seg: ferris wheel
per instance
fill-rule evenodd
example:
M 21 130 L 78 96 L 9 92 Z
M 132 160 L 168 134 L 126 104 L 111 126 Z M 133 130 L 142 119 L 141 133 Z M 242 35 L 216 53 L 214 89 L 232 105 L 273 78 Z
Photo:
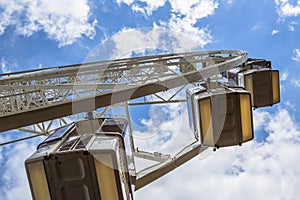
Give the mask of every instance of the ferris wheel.
M 47 196 L 49 200 L 56 195 L 57 199 L 71 198 L 82 194 L 81 198 L 110 199 L 112 194 L 115 199 L 133 199 L 132 192 L 139 189 L 152 182 L 198 155 L 209 147 L 217 148 L 241 144 L 253 139 L 252 109 L 272 105 L 280 101 L 279 82 L 279 71 L 271 69 L 271 62 L 263 59 L 249 59 L 246 51 L 238 50 L 217 50 L 196 52 L 156 55 L 62 66 L 4 74 L 0 74 L 0 132 L 16 129 L 32 133 L 32 136 L 4 142 L 0 146 L 40 136 L 48 136 L 37 148 L 36 152 L 26 161 L 26 166 L 33 197 L 37 199 Z M 156 151 L 151 152 L 145 151 L 136 146 L 130 107 L 142 105 L 171 104 L 180 103 L 186 104 L 189 112 L 190 132 L 194 139 L 191 143 L 186 144 L 181 150 L 173 155 L 169 155 Z M 143 159 L 148 160 L 153 163 L 137 170 L 135 159 Z M 119 106 L 123 106 L 125 112 L 122 116 L 112 110 Z M 106 174 L 111 174 L 111 178 L 103 179 L 99 171 L 104 170 Z M 86 172 L 95 173 L 94 178 L 85 177 Z M 71 182 L 81 186 L 79 190 L 71 187 Z M 62 168 L 54 167 L 59 163 L 72 163 L 58 166 Z M 105 156 L 102 152 L 109 152 L 110 157 Z M 82 160 L 83 164 L 78 164 L 78 159 Z M 84 178 L 77 177 L 81 172 Z M 104 184 L 108 179 L 114 181 Z M 69 172 L 73 165 L 74 169 Z M 164 93 L 171 91 L 168 95 Z M 102 161 L 107 164 L 102 165 Z

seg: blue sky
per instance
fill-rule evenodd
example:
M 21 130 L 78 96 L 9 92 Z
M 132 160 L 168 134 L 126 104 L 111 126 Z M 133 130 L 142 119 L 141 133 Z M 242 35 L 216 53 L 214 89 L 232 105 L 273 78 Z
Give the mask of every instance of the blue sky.
M 300 106 L 299 102 L 300 78 L 300 0 L 185 0 L 102 0 L 98 1 L 84 0 L 49 0 L 45 1 L 35 0 L 8 1 L 0 0 L 0 73 L 5 73 L 33 69 L 129 56 L 133 54 L 145 54 L 147 49 L 161 49 L 161 52 L 173 52 L 188 51 L 192 49 L 240 49 L 248 51 L 249 57 L 264 58 L 272 61 L 273 67 L 280 70 L 281 82 L 281 103 L 275 106 L 254 111 L 254 119 L 256 139 L 240 147 L 222 149 L 205 157 L 201 155 L 185 165 L 136 193 L 136 199 L 151 199 L 156 198 L 168 200 L 181 199 L 277 199 L 292 200 L 300 198 L 300 163 L 298 157 L 300 153 Z M 26 142 L 0 147 L 0 188 L 0 196 L 4 199 L 31 199 L 23 162 L 34 150 L 36 145 L 41 139 L 37 138 Z M 163 143 L 166 138 L 172 138 L 175 145 L 180 136 L 169 136 L 170 131 L 179 132 L 185 128 L 185 116 L 179 116 L 172 106 L 162 108 L 168 115 L 168 120 L 162 124 L 155 112 L 157 108 L 152 108 L 148 111 L 143 110 L 143 116 L 135 116 L 139 126 L 148 125 L 147 131 L 157 131 L 150 127 L 159 127 L 168 132 L 164 137 L 155 136 L 151 142 L 140 142 L 147 148 L 157 148 L 168 149 Z M 16 136 L 29 135 L 18 131 L 13 131 L 6 133 L 0 133 L 1 142 Z M 173 44 L 166 38 L 165 31 L 174 32 Z M 192 43 L 181 42 L 185 39 L 193 41 Z

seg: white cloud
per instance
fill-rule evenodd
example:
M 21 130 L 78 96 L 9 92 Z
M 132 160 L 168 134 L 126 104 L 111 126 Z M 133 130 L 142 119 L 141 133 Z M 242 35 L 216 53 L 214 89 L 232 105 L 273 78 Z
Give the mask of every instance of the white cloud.
M 298 0 L 294 3 L 288 0 L 275 0 L 275 3 L 277 7 L 277 12 L 281 18 L 290 17 L 298 16 L 300 13 L 300 1 Z
M 145 16 L 146 14 L 146 13 L 145 9 L 137 5 L 132 5 L 131 8 L 133 11 L 143 13 Z
M 199 28 L 193 25 L 196 25 L 188 18 L 179 18 L 174 15 L 173 14 L 168 24 L 168 28 L 171 30 L 175 30 L 181 33 L 194 40 L 200 47 L 204 47 L 207 44 L 212 42 L 212 37 L 209 30 L 206 28 Z
M 150 119 L 147 120 L 143 119 L 142 122 L 145 126 L 142 130 L 138 131 L 134 131 L 135 141 L 137 147 L 142 150 L 146 150 L 150 152 L 154 150 L 162 153 L 169 154 L 173 155 L 186 146 L 191 143 L 195 141 L 194 135 L 189 126 L 187 110 L 184 104 L 176 104 L 160 105 L 152 105 L 149 110 Z
M 119 4 L 124 3 L 131 7 L 135 12 L 147 13 L 147 15 L 152 15 L 152 12 L 165 5 L 165 4 L 167 0 L 117 0 L 118 5 Z M 140 2 L 145 4 L 145 6 L 142 6 L 138 4 Z
M 150 15 L 152 14 L 152 12 L 165 5 L 166 0 L 142 0 L 140 1 L 146 3 L 147 7 L 145 9 L 147 14 Z
M 296 79 L 292 79 L 291 82 L 293 86 L 300 88 L 300 80 Z
M 133 54 L 138 55 L 154 54 L 158 51 L 162 53 L 172 53 L 188 51 L 195 50 L 199 50 L 199 46 L 203 46 L 209 42 L 211 38 L 209 34 L 204 30 L 193 29 L 193 31 L 186 34 L 179 30 L 174 31 L 170 28 L 163 28 L 160 26 L 154 25 L 154 28 L 132 29 L 128 28 L 124 29 L 119 32 L 115 34 L 98 45 L 86 58 L 86 62 L 89 62 L 97 60 L 103 60 L 120 58 L 129 57 L 133 55 Z M 194 37 L 193 38 L 192 34 L 199 34 Z
M 294 32 L 295 30 L 295 26 L 298 25 L 298 22 L 293 21 L 289 23 L 288 28 L 290 31 Z
M 160 42 L 159 38 L 161 34 L 164 34 L 158 29 L 153 28 L 155 29 L 124 29 L 118 33 L 112 36 L 112 40 L 113 40 L 115 44 L 115 48 L 112 57 L 114 58 L 130 56 L 132 52 L 133 51 L 137 53 L 141 53 L 147 50 L 151 49 L 155 49 L 159 47 L 164 50 L 166 48 L 160 44 Z
M 295 27 L 292 25 L 290 25 L 289 24 L 288 29 L 293 32 L 294 30 L 295 32 Z
M 226 2 L 224 3 L 228 3 L 226 4 L 230 5 L 234 3 L 234 0 L 222 0 Z
M 289 75 L 287 72 L 283 72 L 281 76 L 280 80 L 285 81 L 286 81 Z
M 124 3 L 129 5 L 133 3 L 135 0 L 117 0 L 118 5 L 119 4 Z
M 185 1 L 177 0 L 168 0 L 171 6 L 171 18 L 167 21 L 160 21 L 160 23 L 155 25 L 183 34 L 193 39 L 200 47 L 204 47 L 204 46 L 212 41 L 212 36 L 207 28 L 202 28 L 197 25 L 200 19 L 207 17 L 213 14 L 218 7 L 218 2 L 214 0 L 200 0 L 202 1 L 194 0 L 189 0 Z M 152 12 L 163 6 L 166 2 L 166 0 L 155 1 L 153 0 L 142 0 L 138 1 L 128 0 L 118 0 L 117 3 L 125 3 L 131 6 L 132 10 L 136 12 L 147 13 L 147 15 L 152 15 Z M 146 4 L 146 6 L 137 5 L 138 2 L 142 2 Z
M 14 14 L 22 11 L 22 5 L 17 4 L 13 1 L 2 1 L 4 0 L 0 1 L 0 8 L 4 10 L 0 14 L 1 19 L 0 24 L 0 35 L 3 34 L 7 26 L 11 24 L 15 24 L 17 23 L 15 17 L 13 17 Z
M 1 147 L 3 151 L 4 156 L 0 159 L 1 165 L 1 171 L 2 177 L 0 182 L 5 183 L 0 186 L 0 193 L 2 198 L 8 200 L 13 200 L 17 199 L 20 200 L 24 200 L 31 199 L 31 196 L 26 174 L 25 169 L 24 163 L 25 159 L 29 157 L 36 149 L 36 142 L 41 140 L 41 138 L 35 139 L 25 142 L 20 142 L 13 145 Z M 7 141 L 10 138 L 6 138 Z M 14 133 L 17 134 L 19 133 Z
M 188 15 L 193 18 L 198 19 L 205 17 L 211 14 L 212 14 L 213 11 L 218 5 L 215 0 L 188 0 L 184 1 L 176 0 L 117 0 L 118 5 L 119 4 L 124 3 L 130 6 L 136 11 L 140 11 L 149 15 L 152 15 L 153 11 L 154 11 L 165 5 L 167 1 L 171 4 L 172 10 L 170 11 L 177 13 L 181 15 Z M 138 2 L 145 3 L 145 6 L 137 6 Z M 226 0 L 226 3 L 230 4 L 234 1 L 230 0 Z
M 198 43 L 200 47 L 204 47 L 207 44 L 212 42 L 212 36 L 207 28 L 201 28 L 195 24 L 201 19 L 207 17 L 213 14 L 218 7 L 218 2 L 211 0 L 194 1 L 194 0 L 187 1 L 173 0 L 169 0 L 172 8 L 172 14 L 170 19 L 167 25 L 171 30 L 175 30 L 182 33 L 186 35 L 194 40 Z
M 254 110 L 253 113 L 253 119 L 256 119 L 253 121 L 254 125 L 253 123 L 254 127 L 254 130 L 257 130 L 263 127 L 264 127 L 266 119 L 269 119 L 270 118 L 270 114 L 267 112 L 263 112 L 258 110 Z
M 296 49 L 293 50 L 293 54 L 292 59 L 297 62 L 300 62 L 300 50 L 296 48 Z
M 216 1 L 212 0 L 200 0 L 202 1 L 194 0 L 183 1 L 177 0 L 169 0 L 170 3 L 172 8 L 172 12 L 177 13 L 182 16 L 183 15 L 192 20 L 195 20 L 207 17 L 208 16 L 213 14 L 215 9 L 218 8 L 218 4 Z
M 296 112 L 297 111 L 296 106 L 296 105 L 292 103 L 288 100 L 284 102 L 284 104 L 287 108 L 293 110 L 291 111 Z
M 280 31 L 278 30 L 272 30 L 272 35 L 274 35 L 278 33 Z
M 9 73 L 12 71 L 10 70 L 9 69 L 7 65 L 7 62 L 2 56 L 0 64 L 1 66 L 1 72 L 4 73 Z
M 6 28 L 10 25 L 14 25 L 18 34 L 29 36 L 39 31 L 43 31 L 47 34 L 49 38 L 59 42 L 59 46 L 69 45 L 73 43 L 84 35 L 89 38 L 93 38 L 95 34 L 95 30 L 94 27 L 97 22 L 96 20 L 90 22 L 90 9 L 87 0 L 70 0 L 62 1 L 56 0 L 50 1 L 32 0 L 25 0 L 21 1 L 14 0 L 10 1 L 0 1 L 0 8 L 4 10 L 0 15 L 1 20 L 0 23 L 0 34 L 3 34 Z

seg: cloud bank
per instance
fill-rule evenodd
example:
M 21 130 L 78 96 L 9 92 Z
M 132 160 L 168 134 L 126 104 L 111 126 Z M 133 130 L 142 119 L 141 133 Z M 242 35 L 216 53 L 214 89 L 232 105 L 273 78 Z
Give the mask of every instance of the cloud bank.
M 300 1 L 298 0 L 295 2 L 296 1 L 284 0 L 275 0 L 275 3 L 277 7 L 277 12 L 281 18 L 291 17 L 295 17 L 299 15 L 300 13 Z
M 48 38 L 57 41 L 60 47 L 63 46 L 73 44 L 75 41 L 84 36 L 89 38 L 93 38 L 95 34 L 95 26 L 98 20 L 92 20 L 91 15 L 90 8 L 87 0 L 67 0 L 63 1 L 55 0 L 50 1 L 34 0 L 24 0 L 20 1 L 16 0 L 10 1 L 0 1 L 0 8 L 1 12 L 0 17 L 1 18 L 0 25 L 0 35 L 4 33 L 9 26 L 14 26 L 16 33 L 28 37 L 40 31 L 45 32 Z
M 200 0 L 202 1 L 194 0 L 183 1 L 177 0 L 161 0 L 157 1 L 149 0 L 120 0 L 116 1 L 120 4 L 122 3 L 126 4 L 131 7 L 133 11 L 138 12 L 151 16 L 154 12 L 167 3 L 171 5 L 171 15 L 168 21 L 160 21 L 154 26 L 158 26 L 162 28 L 166 28 L 171 30 L 185 35 L 188 37 L 193 39 L 199 46 L 203 47 L 207 44 L 212 42 L 212 37 L 208 28 L 199 26 L 199 20 L 200 20 L 214 14 L 214 12 L 218 7 L 218 2 L 214 0 Z M 141 1 L 144 4 L 140 4 Z

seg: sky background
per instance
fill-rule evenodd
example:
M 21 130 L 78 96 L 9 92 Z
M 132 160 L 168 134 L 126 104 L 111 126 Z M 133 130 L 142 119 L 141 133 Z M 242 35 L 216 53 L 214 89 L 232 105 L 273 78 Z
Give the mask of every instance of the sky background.
M 240 49 L 248 51 L 249 57 L 262 58 L 272 61 L 273 68 L 280 70 L 281 92 L 281 103 L 271 107 L 254 110 L 254 122 L 256 139 L 240 147 L 225 148 L 212 153 L 208 152 L 195 158 L 191 161 L 136 193 L 136 199 L 157 199 L 170 200 L 189 199 L 193 200 L 230 199 L 252 199 L 293 200 L 300 199 L 300 127 L 300 105 L 299 101 L 300 81 L 300 1 L 294 0 L 174 0 L 102 0 L 98 1 L 80 0 L 9 0 L 0 0 L 0 73 L 5 73 L 33 69 L 129 56 L 133 54 L 142 55 L 149 53 L 148 49 L 159 49 L 163 52 L 180 52 L 195 49 L 213 50 L 218 49 Z M 5 200 L 30 199 L 30 193 L 23 162 L 33 152 L 41 137 L 24 142 L 0 147 L 0 197 Z M 147 148 L 167 150 L 170 144 L 176 145 L 181 136 L 177 135 L 169 135 L 173 132 L 180 133 L 187 128 L 186 110 L 178 112 L 178 106 L 153 107 L 134 119 L 141 126 L 155 127 L 168 133 L 158 134 L 149 142 L 142 144 Z M 0 134 L 0 143 L 13 138 L 29 135 L 15 130 Z M 170 41 L 165 34 L 166 30 L 173 33 L 174 40 Z M 163 113 L 157 117 L 157 108 Z M 148 132 L 159 131 L 148 128 Z M 166 119 L 162 124 L 161 118 Z

